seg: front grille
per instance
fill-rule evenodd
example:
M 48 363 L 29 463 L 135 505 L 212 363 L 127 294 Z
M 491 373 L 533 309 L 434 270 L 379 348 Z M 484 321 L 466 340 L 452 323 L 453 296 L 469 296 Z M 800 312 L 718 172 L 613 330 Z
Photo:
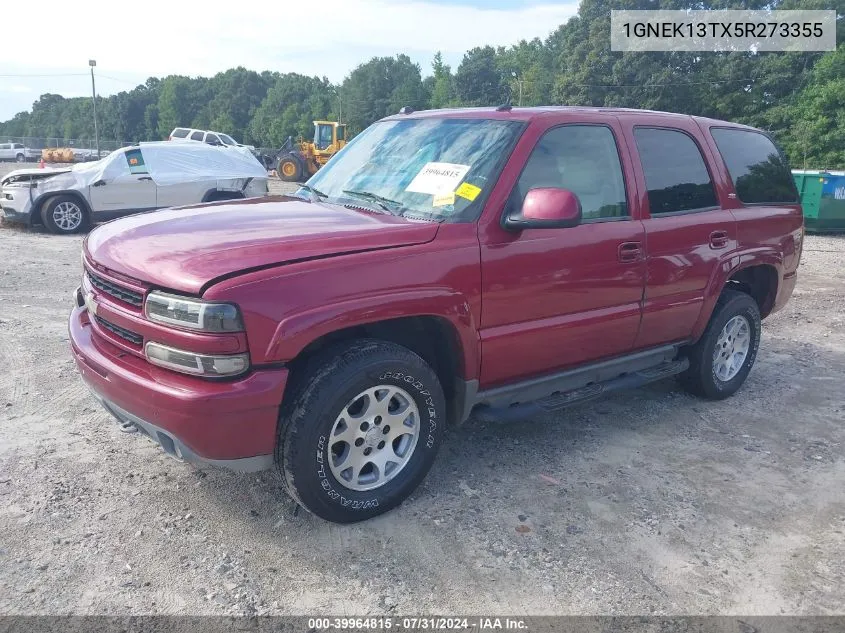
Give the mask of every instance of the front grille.
M 143 337 L 136 333 L 122 327 L 116 325 L 106 320 L 99 316 L 93 317 L 99 326 L 109 331 L 119 337 L 129 342 L 139 346 L 143 343 Z
M 89 280 L 93 286 L 102 292 L 107 294 L 121 301 L 140 308 L 143 302 L 143 296 L 142 294 L 111 282 L 93 273 L 89 270 L 87 273 Z

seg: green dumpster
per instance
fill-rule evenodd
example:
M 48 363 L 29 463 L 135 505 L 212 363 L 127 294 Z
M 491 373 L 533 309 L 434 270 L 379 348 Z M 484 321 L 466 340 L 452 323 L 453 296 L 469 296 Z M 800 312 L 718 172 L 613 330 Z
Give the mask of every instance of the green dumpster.
M 845 171 L 793 170 L 792 174 L 797 188 L 800 194 L 806 228 L 808 232 L 830 232 L 845 231 Z

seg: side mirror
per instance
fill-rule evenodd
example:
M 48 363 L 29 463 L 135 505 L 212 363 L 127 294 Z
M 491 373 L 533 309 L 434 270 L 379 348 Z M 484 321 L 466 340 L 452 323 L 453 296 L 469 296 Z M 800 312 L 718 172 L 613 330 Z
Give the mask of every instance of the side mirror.
M 510 214 L 506 217 L 503 224 L 505 228 L 516 231 L 532 228 L 568 228 L 576 226 L 581 223 L 582 213 L 580 202 L 575 194 L 568 189 L 548 187 L 532 189 L 526 194 L 521 211 Z

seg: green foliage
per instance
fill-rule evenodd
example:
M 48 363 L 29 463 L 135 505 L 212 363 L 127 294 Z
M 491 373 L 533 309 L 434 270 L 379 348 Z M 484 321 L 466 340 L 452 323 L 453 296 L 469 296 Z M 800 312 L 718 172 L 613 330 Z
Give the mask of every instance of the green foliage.
M 427 107 L 430 98 L 422 81 L 420 67 L 412 62 L 408 56 L 400 54 L 394 57 L 376 57 L 354 69 L 344 81 L 341 87 L 342 102 L 344 106 L 344 115 L 352 133 L 360 132 L 372 122 L 390 114 L 394 114 L 405 105 L 419 110 Z
M 619 53 L 609 50 L 610 9 L 689 9 L 689 0 L 582 0 L 577 15 L 553 31 L 545 40 L 522 41 L 511 47 L 480 47 L 467 51 L 454 73 L 438 52 L 432 61 L 431 74 L 423 80 L 419 66 L 407 56 L 377 57 L 359 65 L 337 86 L 324 78 L 234 68 L 210 78 L 175 76 L 152 78 L 132 90 L 96 100 L 101 137 L 126 142 L 163 139 L 177 126 L 206 128 L 225 132 L 243 142 L 265 147 L 279 147 L 289 135 L 311 137 L 314 119 L 343 120 L 354 134 L 381 117 L 396 113 L 403 105 L 418 109 L 501 104 L 507 100 L 527 106 L 549 104 L 644 108 L 686 113 L 747 123 L 771 131 L 795 166 L 845 168 L 845 49 L 824 53 Z M 94 135 L 91 99 L 43 94 L 30 110 L 0 124 L 0 136 L 90 138 Z M 695 9 L 730 8 L 814 9 L 833 8 L 838 12 L 838 42 L 845 34 L 845 0 L 696 0 Z

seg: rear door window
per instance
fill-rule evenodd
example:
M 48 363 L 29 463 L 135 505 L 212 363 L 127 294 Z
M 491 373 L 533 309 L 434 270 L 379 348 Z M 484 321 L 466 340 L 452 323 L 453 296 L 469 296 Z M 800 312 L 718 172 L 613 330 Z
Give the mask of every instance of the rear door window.
M 733 181 L 737 196 L 744 204 L 791 203 L 797 202 L 798 196 L 791 173 L 783 156 L 771 140 L 764 134 L 748 130 L 721 128 L 712 128 L 711 133 Z
M 660 128 L 637 127 L 634 131 L 637 147 L 645 178 L 651 217 L 672 213 L 711 209 L 718 206 L 715 190 L 699 147 L 691 137 L 682 131 Z
M 192 141 L 193 140 L 198 141 L 203 141 L 204 132 L 200 131 L 195 131 L 197 132 L 192 133 L 190 137 Z

